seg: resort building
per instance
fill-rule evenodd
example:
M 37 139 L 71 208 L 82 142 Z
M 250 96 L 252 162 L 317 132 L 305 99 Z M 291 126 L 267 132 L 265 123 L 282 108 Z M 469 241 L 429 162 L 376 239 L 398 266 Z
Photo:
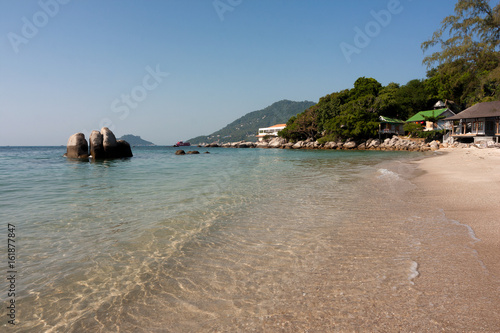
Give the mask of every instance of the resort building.
M 456 115 L 446 119 L 446 120 L 450 122 L 451 136 L 460 141 L 472 141 L 476 142 L 481 141 L 494 141 L 499 142 L 500 134 L 500 101 L 494 101 L 492 102 L 487 102 L 479 103 L 461 112 Z
M 403 127 L 405 123 L 404 121 L 397 119 L 390 118 L 382 116 L 380 116 L 379 119 L 379 135 L 404 135 L 404 131 Z
M 278 132 L 285 128 L 286 126 L 286 124 L 278 124 L 270 127 L 264 128 L 259 128 L 258 134 L 257 137 L 259 141 L 263 141 L 264 137 L 269 136 L 276 137 L 278 136 Z
M 423 125 L 423 131 L 429 131 L 447 129 L 451 129 L 447 118 L 451 117 L 456 114 L 448 108 L 442 108 L 438 109 L 423 111 L 419 112 L 410 118 L 405 122 L 410 123 L 415 123 Z M 426 121 L 424 117 L 439 117 L 441 116 L 446 118 L 440 119 L 436 124 L 430 121 Z M 438 101 L 435 106 L 441 106 Z

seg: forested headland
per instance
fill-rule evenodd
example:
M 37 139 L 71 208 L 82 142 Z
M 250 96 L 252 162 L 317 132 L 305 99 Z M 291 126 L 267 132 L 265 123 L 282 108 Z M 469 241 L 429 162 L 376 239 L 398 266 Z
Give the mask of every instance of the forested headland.
M 354 83 L 353 88 L 332 93 L 321 98 L 318 103 L 288 120 L 287 127 L 278 135 L 292 141 L 312 139 L 325 142 L 342 139 L 361 139 L 377 136 L 379 116 L 405 120 L 420 111 L 431 110 L 438 100 L 446 101 L 453 112 L 458 112 L 477 103 L 491 101 L 500 99 L 500 2 L 493 6 L 488 0 L 458 0 L 455 7 L 455 13 L 444 18 L 441 26 L 430 39 L 422 43 L 421 47 L 424 52 L 440 49 L 423 58 L 423 62 L 428 68 L 426 79 L 414 79 L 403 85 L 391 83 L 384 86 L 373 78 L 360 77 Z

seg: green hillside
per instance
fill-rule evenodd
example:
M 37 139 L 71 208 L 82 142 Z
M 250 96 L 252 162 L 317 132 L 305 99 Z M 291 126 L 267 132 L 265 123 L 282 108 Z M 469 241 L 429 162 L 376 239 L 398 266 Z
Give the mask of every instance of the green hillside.
M 131 146 L 154 146 L 155 144 L 151 142 L 144 140 L 139 136 L 131 135 L 132 134 L 123 135 L 123 136 L 117 139 L 122 140 L 124 140 L 128 142 Z
M 209 143 L 217 141 L 222 143 L 226 142 L 247 141 L 257 141 L 256 137 L 259 128 L 272 126 L 276 124 L 285 123 L 292 117 L 302 112 L 316 103 L 309 101 L 297 102 L 286 100 L 282 100 L 271 105 L 261 110 L 251 112 L 227 125 L 226 127 L 207 136 L 199 136 L 188 140 L 192 144 Z

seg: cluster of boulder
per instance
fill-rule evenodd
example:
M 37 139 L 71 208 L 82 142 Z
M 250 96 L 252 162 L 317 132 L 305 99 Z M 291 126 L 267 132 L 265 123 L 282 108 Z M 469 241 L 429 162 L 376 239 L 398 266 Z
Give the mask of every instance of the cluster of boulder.
M 478 148 L 482 149 L 487 148 L 500 148 L 500 143 L 497 143 L 491 140 L 479 140 L 473 143 L 462 143 L 458 142 L 448 143 L 443 143 L 443 147 L 446 148 Z
M 396 150 L 419 151 L 432 151 L 443 147 L 439 141 L 433 141 L 425 144 L 424 140 L 419 140 L 402 138 L 397 136 L 383 140 L 375 139 L 369 139 L 365 141 L 357 142 L 353 140 L 341 141 L 336 142 L 332 141 L 320 144 L 318 141 L 311 140 L 299 141 L 294 143 L 288 142 L 285 139 L 277 137 L 268 142 L 237 142 L 220 144 L 216 143 L 205 145 L 205 147 L 241 148 L 270 148 L 293 149 L 326 149 L 349 150 L 355 149 L 360 150 Z
M 117 140 L 112 131 L 108 127 L 103 127 L 100 132 L 95 130 L 90 135 L 88 143 L 83 133 L 77 133 L 72 135 L 69 139 L 67 145 L 67 152 L 63 155 L 68 158 L 87 159 L 91 157 L 94 159 L 101 159 L 124 158 L 133 156 L 130 144 L 124 140 Z
M 200 154 L 200 152 L 195 150 L 187 151 L 187 152 L 183 150 L 177 150 L 175 153 L 175 155 L 179 155 L 194 154 Z M 205 151 L 205 154 L 209 154 L 208 150 L 206 153 Z

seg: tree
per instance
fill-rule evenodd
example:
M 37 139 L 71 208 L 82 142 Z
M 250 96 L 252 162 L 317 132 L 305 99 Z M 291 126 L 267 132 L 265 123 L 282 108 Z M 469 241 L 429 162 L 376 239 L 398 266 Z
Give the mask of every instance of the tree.
M 320 99 L 317 105 L 317 116 L 318 132 L 323 132 L 326 122 L 330 119 L 339 115 L 340 114 L 342 105 L 349 101 L 350 97 L 350 91 L 346 89 L 342 91 L 333 93 L 320 98 Z
M 455 15 L 450 15 L 443 20 L 441 28 L 435 32 L 430 40 L 424 42 L 421 46 L 424 52 L 437 46 L 441 46 L 441 51 L 437 51 L 426 57 L 423 62 L 430 68 L 436 65 L 436 70 L 430 78 L 440 76 L 436 81 L 441 81 L 445 78 L 448 88 L 446 92 L 446 97 L 459 98 L 459 102 L 465 106 L 481 101 L 492 99 L 500 97 L 500 2 L 492 7 L 489 0 L 458 0 L 455 6 Z
M 407 114 L 402 108 L 400 104 L 397 100 L 397 95 L 400 88 L 400 85 L 396 83 L 390 83 L 381 89 L 375 101 L 375 107 L 378 111 L 380 115 L 387 117 L 399 119 L 406 119 Z
M 426 90 L 426 86 L 425 81 L 415 79 L 410 81 L 405 85 L 401 87 L 396 92 L 396 103 L 401 107 L 402 111 L 401 119 L 406 119 L 410 117 L 420 111 L 430 109 L 435 101 L 430 100 L 428 91 Z
M 435 110 L 432 111 L 432 116 L 425 116 L 423 115 L 424 120 L 427 122 L 431 122 L 433 125 L 433 127 L 436 127 L 438 123 L 438 121 L 446 118 L 446 116 L 441 115 L 437 115 L 435 114 Z
M 282 137 L 288 140 L 297 141 L 309 139 L 315 139 L 318 132 L 317 129 L 317 112 L 318 108 L 316 104 L 308 109 L 301 113 L 296 116 L 291 117 L 288 121 L 286 128 L 278 132 L 278 136 Z
M 405 123 L 403 127 L 404 131 L 408 133 L 410 136 L 414 136 L 419 137 L 422 132 L 423 132 L 423 128 L 421 124 L 412 122 L 410 123 Z
M 378 96 L 379 91 L 382 89 L 382 85 L 378 81 L 373 78 L 360 77 L 356 80 L 354 84 L 354 88 L 351 93 L 351 101 L 367 95 L 371 95 L 375 97 Z
M 442 50 L 434 53 L 424 59 L 424 63 L 430 67 L 435 64 L 453 63 L 458 60 L 462 60 L 472 65 L 479 59 L 483 59 L 485 55 L 495 53 L 499 51 L 500 41 L 500 4 L 497 4 L 493 9 L 490 5 L 488 0 L 459 0 L 455 6 L 455 15 L 451 15 L 445 18 L 442 22 L 442 27 L 436 31 L 431 39 L 422 43 L 422 49 L 425 51 L 437 45 L 441 46 Z M 443 35 L 448 31 L 447 39 Z
M 373 105 L 376 98 L 371 95 L 367 95 L 343 105 L 341 114 L 329 120 L 325 126 L 325 134 L 328 138 L 345 139 L 351 138 L 354 139 L 359 139 L 372 137 L 376 135 L 378 127 L 378 114 L 374 112 Z

